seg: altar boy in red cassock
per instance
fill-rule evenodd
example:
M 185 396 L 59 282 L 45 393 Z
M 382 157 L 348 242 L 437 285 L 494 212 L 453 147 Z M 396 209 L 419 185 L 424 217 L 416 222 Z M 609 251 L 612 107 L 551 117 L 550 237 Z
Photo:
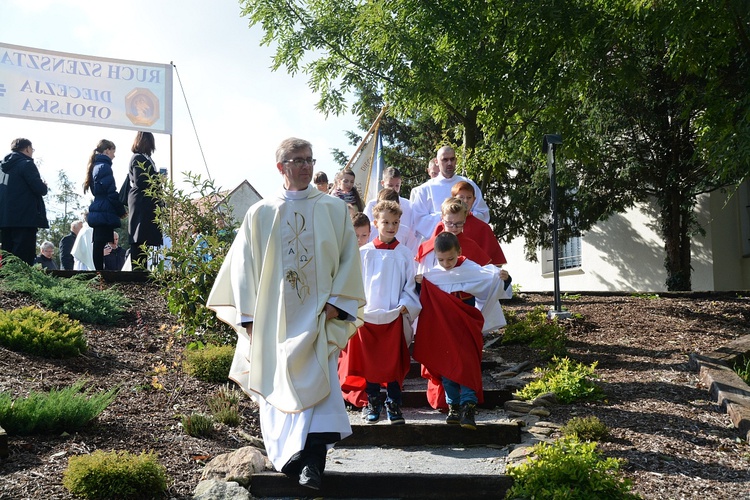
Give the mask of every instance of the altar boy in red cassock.
M 374 240 L 360 247 L 360 253 L 366 299 L 364 318 L 365 323 L 349 341 L 346 350 L 342 352 L 339 367 L 339 377 L 345 399 L 356 406 L 361 406 L 358 396 L 364 388 L 367 395 L 367 408 L 364 415 L 368 423 L 375 423 L 379 421 L 383 407 L 381 396 L 381 386 L 386 385 L 385 409 L 390 424 L 405 424 L 400 408 L 402 384 L 411 364 L 408 346 L 411 342 L 411 324 L 420 310 L 419 299 L 416 294 L 414 278 L 415 268 L 412 253 L 395 238 L 400 223 L 401 211 L 399 204 L 392 201 L 380 201 L 373 209 L 373 219 L 378 235 Z
M 477 403 L 483 401 L 481 367 L 483 332 L 489 332 L 505 325 L 505 320 L 498 299 L 505 287 L 498 268 L 493 265 L 481 266 L 461 255 L 461 249 L 458 238 L 453 233 L 443 232 L 434 239 L 434 249 L 437 265 L 416 276 L 415 282 L 419 283 L 422 312 L 417 323 L 413 355 L 414 359 L 423 364 L 423 376 L 428 379 L 428 400 L 433 408 L 448 406 L 447 424 L 459 424 L 464 428 L 475 430 L 475 410 Z
M 462 250 L 462 255 L 480 265 L 490 264 L 492 260 L 488 253 L 473 240 L 464 233 L 463 229 L 467 219 L 469 208 L 462 200 L 455 198 L 448 198 L 441 204 L 441 211 L 440 232 L 445 231 L 456 235 Z M 423 242 L 418 249 L 416 257 L 418 274 L 425 270 L 433 268 L 437 263 L 434 248 L 436 235 L 440 234 L 436 231 L 430 239 Z

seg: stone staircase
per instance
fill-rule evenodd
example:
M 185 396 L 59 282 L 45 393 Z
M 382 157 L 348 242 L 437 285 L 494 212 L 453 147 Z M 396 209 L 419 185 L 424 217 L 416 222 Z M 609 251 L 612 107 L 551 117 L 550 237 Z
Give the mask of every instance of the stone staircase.
M 492 375 L 504 369 L 495 362 L 483 362 L 483 376 L 485 380 L 484 402 L 477 411 L 477 431 L 445 424 L 445 415 L 428 407 L 425 393 L 427 384 L 419 375 L 419 365 L 414 362 L 404 385 L 402 408 L 407 425 L 390 425 L 385 416 L 377 424 L 366 424 L 358 408 L 349 410 L 354 434 L 340 442 L 329 453 L 322 489 L 318 492 L 302 487 L 281 473 L 265 472 L 253 474 L 249 489 L 253 498 L 345 498 L 354 499 L 377 498 L 429 499 L 456 498 L 462 499 L 503 498 L 512 484 L 512 479 L 503 473 L 508 449 L 521 442 L 522 427 L 502 410 L 503 404 L 512 398 L 512 390 L 498 386 Z

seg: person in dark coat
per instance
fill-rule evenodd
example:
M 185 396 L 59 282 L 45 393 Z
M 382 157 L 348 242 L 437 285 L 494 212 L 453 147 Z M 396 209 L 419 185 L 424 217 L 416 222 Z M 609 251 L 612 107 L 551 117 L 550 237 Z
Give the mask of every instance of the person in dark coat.
M 146 193 L 150 185 L 149 179 L 155 178 L 157 172 L 151 156 L 155 150 L 155 141 L 152 133 L 139 131 L 131 149 L 134 154 L 131 159 L 129 169 L 130 189 L 128 195 L 128 201 L 129 223 L 128 228 L 130 241 L 132 270 L 144 270 L 147 266 L 147 246 L 157 247 L 163 245 L 163 235 L 155 220 L 155 212 L 159 201 Z
M 33 265 L 36 253 L 36 236 L 38 228 L 49 228 L 43 196 L 49 191 L 47 185 L 42 179 L 32 158 L 34 149 L 30 140 L 20 137 L 11 142 L 11 153 L 0 162 L 0 235 L 3 250 L 11 253 L 30 265 Z
M 120 271 L 125 263 L 126 257 L 126 250 L 119 246 L 119 234 L 114 230 L 112 240 L 104 248 L 104 270 Z
M 83 186 L 85 194 L 90 189 L 95 198 L 90 206 L 87 219 L 88 224 L 93 228 L 93 237 L 92 254 L 95 270 L 104 270 L 104 247 L 111 241 L 113 231 L 120 226 L 120 218 L 125 215 L 125 209 L 119 199 L 116 184 L 111 167 L 115 154 L 116 149 L 113 142 L 103 139 L 98 143 L 89 160 L 86 179 Z
M 54 244 L 48 241 L 44 241 L 40 246 L 40 253 L 34 260 L 34 265 L 39 264 L 43 269 L 48 270 L 57 270 L 58 268 L 53 258 L 54 252 Z
M 71 232 L 60 240 L 59 249 L 61 269 L 66 270 L 74 270 L 74 259 L 72 255 L 72 249 L 78 234 L 83 225 L 82 221 L 78 220 L 71 223 L 70 228 Z

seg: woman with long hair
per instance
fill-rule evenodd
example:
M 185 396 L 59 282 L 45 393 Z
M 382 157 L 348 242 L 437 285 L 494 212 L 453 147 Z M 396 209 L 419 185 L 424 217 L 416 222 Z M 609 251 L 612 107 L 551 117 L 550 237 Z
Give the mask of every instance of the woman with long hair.
M 131 261 L 133 270 L 147 270 L 148 258 L 146 247 L 151 246 L 161 246 L 163 242 L 163 235 L 155 220 L 156 208 L 160 201 L 146 193 L 151 186 L 150 179 L 154 179 L 157 173 L 151 156 L 156 149 L 153 133 L 140 131 L 136 135 L 131 151 L 134 153 L 130 161 L 129 170 L 130 189 L 128 195 L 128 210 L 130 215 L 128 229 L 131 248 Z
M 362 212 L 364 209 L 364 203 L 355 185 L 355 173 L 350 169 L 345 169 L 340 172 L 340 178 L 337 174 L 338 183 L 330 194 L 344 200 L 347 204 L 351 204 L 355 206 L 358 212 Z
M 125 208 L 119 200 L 117 189 L 112 169 L 112 161 L 115 157 L 116 146 L 112 141 L 101 139 L 93 151 L 88 161 L 87 174 L 83 186 L 84 194 L 90 190 L 94 198 L 89 208 L 87 223 L 93 228 L 92 256 L 95 269 L 101 271 L 104 267 L 104 248 L 111 238 L 113 231 L 120 227 L 120 218 L 125 215 Z

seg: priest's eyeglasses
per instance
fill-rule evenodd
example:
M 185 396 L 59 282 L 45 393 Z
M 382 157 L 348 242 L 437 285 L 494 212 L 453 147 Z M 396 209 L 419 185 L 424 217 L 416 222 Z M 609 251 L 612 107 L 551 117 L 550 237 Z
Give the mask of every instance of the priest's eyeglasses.
M 305 158 L 296 158 L 284 160 L 282 163 L 287 164 L 292 163 L 299 168 L 305 165 L 305 163 L 309 164 L 313 167 L 316 163 L 316 159 L 310 157 Z

